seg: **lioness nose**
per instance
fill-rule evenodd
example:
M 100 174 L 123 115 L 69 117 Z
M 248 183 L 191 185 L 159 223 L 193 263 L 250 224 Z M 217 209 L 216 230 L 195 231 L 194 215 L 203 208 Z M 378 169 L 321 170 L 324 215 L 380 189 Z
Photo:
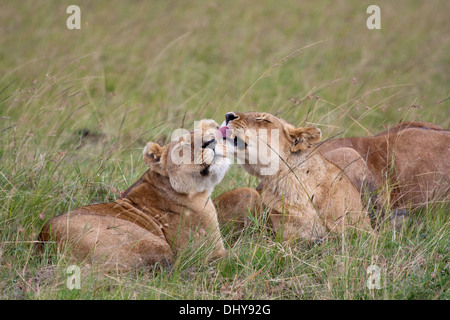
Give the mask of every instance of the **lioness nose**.
M 230 112 L 226 114 L 225 117 L 226 121 L 226 125 L 228 125 L 229 122 L 233 120 L 238 118 L 239 117 L 232 112 Z

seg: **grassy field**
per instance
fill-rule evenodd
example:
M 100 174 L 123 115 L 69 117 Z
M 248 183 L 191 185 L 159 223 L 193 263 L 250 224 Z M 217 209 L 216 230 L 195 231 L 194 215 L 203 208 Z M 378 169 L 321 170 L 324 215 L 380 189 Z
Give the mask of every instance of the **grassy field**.
M 278 242 L 266 227 L 266 223 L 257 219 L 241 235 L 224 225 L 223 235 L 231 254 L 229 258 L 207 264 L 201 251 L 182 253 L 172 269 L 139 270 L 128 274 L 99 276 L 93 270 L 83 269 L 80 289 L 69 290 L 66 285 L 68 258 L 49 246 L 42 257 L 33 250 L 33 242 L 46 220 L 76 207 L 115 199 L 146 170 L 141 153 L 146 141 L 168 142 L 172 131 L 180 127 L 192 128 L 194 121 L 211 117 L 221 124 L 227 111 L 264 111 L 274 113 L 296 125 L 318 125 L 325 137 L 374 134 L 401 121 L 416 119 L 433 122 L 446 128 L 450 127 L 450 1 L 419 1 L 233 1 L 19 1 L 5 0 L 0 9 L 0 299 L 449 299 L 450 271 L 448 204 L 431 205 L 418 213 L 399 232 L 384 227 L 377 236 L 344 234 L 319 246 L 289 245 Z M 213 195 L 241 186 L 256 186 L 258 181 L 234 165 Z M 81 30 L 68 30 L 66 7 L 77 3 L 81 9 Z M 368 30 L 366 9 L 372 3 L 381 7 L 381 30 Z M 369 289 L 367 269 L 371 264 L 380 267 L 380 289 Z

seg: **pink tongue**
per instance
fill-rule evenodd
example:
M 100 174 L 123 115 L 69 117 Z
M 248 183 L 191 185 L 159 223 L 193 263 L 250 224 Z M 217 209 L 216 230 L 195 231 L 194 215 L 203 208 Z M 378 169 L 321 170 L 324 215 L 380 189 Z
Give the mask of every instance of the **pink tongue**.
M 225 138 L 230 136 L 231 132 L 231 131 L 228 126 L 224 126 L 220 128 L 219 131 L 222 136 L 222 138 Z

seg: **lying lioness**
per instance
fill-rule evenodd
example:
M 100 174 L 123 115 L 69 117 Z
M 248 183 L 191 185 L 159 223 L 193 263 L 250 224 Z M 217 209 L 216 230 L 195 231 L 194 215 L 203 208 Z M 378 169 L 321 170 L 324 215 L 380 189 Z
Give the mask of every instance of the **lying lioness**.
M 126 190 L 121 198 L 113 202 L 89 205 L 55 217 L 46 223 L 39 236 L 40 241 L 55 240 L 59 248 L 68 247 L 70 254 L 80 260 L 105 268 L 129 269 L 141 265 L 151 265 L 157 262 L 169 262 L 173 260 L 175 251 L 183 249 L 190 241 L 208 242 L 213 248 L 210 259 L 225 255 L 225 250 L 218 226 L 216 211 L 210 197 L 212 190 L 221 181 L 231 162 L 223 156 L 223 143 L 216 140 L 218 125 L 212 120 L 202 120 L 194 131 L 184 134 L 164 147 L 152 142 L 148 143 L 143 152 L 144 160 L 150 167 L 139 180 Z
M 362 230 L 371 230 L 372 226 L 367 209 L 367 205 L 363 205 L 362 195 L 367 192 L 377 191 L 387 184 L 392 188 L 382 201 L 376 200 L 377 204 L 390 203 L 391 208 L 410 208 L 430 200 L 432 195 L 444 199 L 449 196 L 450 149 L 450 132 L 431 124 L 415 123 L 403 124 L 392 130 L 374 137 L 337 139 L 318 146 L 322 133 L 317 127 L 297 128 L 284 120 L 267 113 L 250 112 L 246 113 L 231 112 L 226 115 L 225 125 L 220 128 L 223 138 L 228 140 L 235 146 L 238 159 L 246 171 L 261 179 L 260 185 L 262 201 L 264 205 L 271 209 L 269 217 L 275 231 L 281 233 L 284 240 L 296 238 L 311 240 L 321 239 L 331 232 L 342 232 L 346 226 Z M 225 193 L 221 198 L 228 199 Z
M 450 161 L 448 161 L 450 154 L 450 132 L 432 123 L 414 121 L 401 123 L 383 132 L 371 137 L 354 137 L 329 140 L 321 144 L 318 148 L 325 158 L 342 168 L 361 192 L 370 193 L 374 208 L 381 214 L 384 206 L 388 206 L 394 211 L 414 210 L 434 202 L 448 200 L 450 188 Z

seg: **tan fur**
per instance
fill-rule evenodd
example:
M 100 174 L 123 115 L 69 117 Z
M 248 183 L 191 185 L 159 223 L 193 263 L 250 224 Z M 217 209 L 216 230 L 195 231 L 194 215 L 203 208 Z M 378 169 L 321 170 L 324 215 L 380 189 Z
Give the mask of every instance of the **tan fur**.
M 224 224 L 231 222 L 235 225 L 236 230 L 241 230 L 248 225 L 248 213 L 260 213 L 262 210 L 262 204 L 260 194 L 254 189 L 246 187 L 231 190 L 220 195 L 213 200 L 215 206 L 217 211 L 219 223 Z
M 262 190 L 261 196 L 263 204 L 271 209 L 270 219 L 275 231 L 281 235 L 284 240 L 299 238 L 309 240 L 320 240 L 330 232 L 341 232 L 346 227 L 351 226 L 358 229 L 371 230 L 369 219 L 362 205 L 360 196 L 358 191 L 345 174 L 337 166 L 323 158 L 321 154 L 315 150 L 312 144 L 320 140 L 320 130 L 316 128 L 296 128 L 290 124 L 269 114 L 259 113 L 233 113 L 238 117 L 227 124 L 235 135 L 252 130 L 257 134 L 259 129 L 278 130 L 279 134 L 279 148 L 278 155 L 282 160 L 276 173 L 269 175 L 262 175 L 261 170 L 266 166 L 261 164 L 250 164 L 246 162 L 242 165 L 245 170 L 261 179 L 260 186 Z M 252 149 L 252 141 L 258 141 L 259 137 L 249 137 L 245 141 L 249 144 L 242 157 L 247 159 Z
M 233 112 L 233 119 L 227 124 L 235 135 L 262 129 L 276 129 L 280 132 L 279 139 L 279 156 L 282 160 L 278 171 L 272 175 L 262 175 L 260 170 L 266 166 L 262 164 L 249 164 L 247 160 L 242 166 L 245 170 L 261 179 L 260 185 L 262 202 L 271 209 L 270 218 L 275 231 L 282 232 L 283 239 L 298 238 L 313 240 L 321 238 L 330 232 L 342 232 L 345 227 L 352 226 L 357 229 L 372 230 L 368 214 L 362 201 L 362 194 L 368 190 L 372 192 L 387 184 L 387 173 L 391 167 L 395 173 L 389 177 L 390 185 L 396 186 L 391 192 L 389 200 L 377 200 L 378 204 L 388 201 L 395 207 L 418 205 L 430 200 L 432 195 L 439 195 L 439 199 L 448 197 L 449 181 L 449 132 L 435 125 L 419 122 L 403 123 L 375 137 L 337 139 L 320 145 L 316 144 L 320 138 L 320 131 L 316 128 L 296 128 L 284 120 L 269 114 L 256 112 L 242 113 Z M 245 157 L 251 149 L 251 138 L 247 137 Z M 228 199 L 224 194 L 222 201 Z
M 199 124 L 197 129 L 162 147 L 155 143 L 148 143 L 144 150 L 144 159 L 150 167 L 139 180 L 126 190 L 121 198 L 111 203 L 95 204 L 76 209 L 68 213 L 55 217 L 46 223 L 39 236 L 40 241 L 55 241 L 60 249 L 67 247 L 71 255 L 79 260 L 107 269 L 129 269 L 142 265 L 152 265 L 158 262 L 172 262 L 176 252 L 186 247 L 191 240 L 199 246 L 206 244 L 212 246 L 211 260 L 226 254 L 220 234 L 215 207 L 209 197 L 213 188 L 222 179 L 229 166 L 229 161 L 222 156 L 214 153 L 219 144 L 215 138 L 218 126 L 214 121 L 203 121 Z M 180 163 L 175 161 L 171 151 L 184 151 L 192 160 L 196 159 L 198 163 Z M 195 152 L 194 143 L 199 143 L 201 152 Z M 204 141 L 213 142 L 205 147 L 201 147 Z
M 350 176 L 357 187 L 366 188 L 366 192 L 377 193 L 378 197 L 376 205 L 380 208 L 388 204 L 391 209 L 415 209 L 437 201 L 448 201 L 450 186 L 450 132 L 434 124 L 425 122 L 403 122 L 373 137 L 362 137 L 344 138 L 327 141 L 317 148 L 325 158 L 343 168 L 347 167 L 345 172 Z M 359 158 L 353 165 L 352 160 Z

